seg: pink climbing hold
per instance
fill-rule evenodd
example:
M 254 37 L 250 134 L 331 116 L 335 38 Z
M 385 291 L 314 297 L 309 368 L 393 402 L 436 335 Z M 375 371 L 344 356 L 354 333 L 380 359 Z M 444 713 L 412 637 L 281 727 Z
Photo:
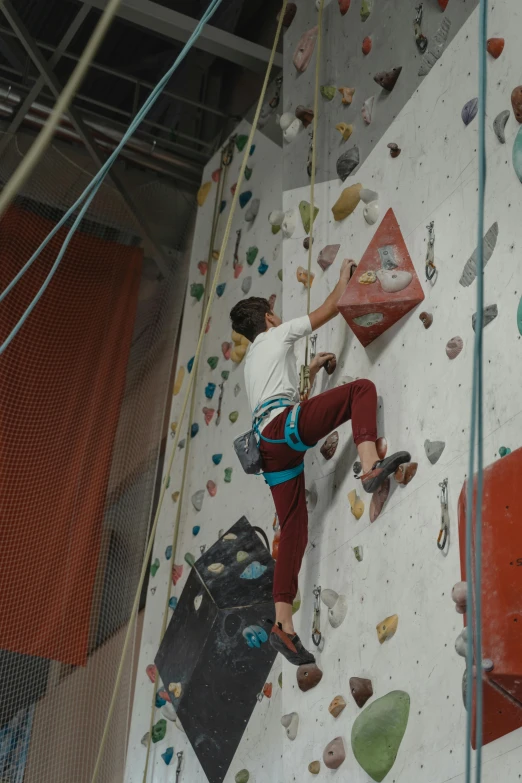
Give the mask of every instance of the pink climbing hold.
M 205 422 L 208 426 L 211 422 L 213 418 L 215 411 L 215 409 L 204 407 L 202 410 L 203 413 L 205 418 Z
M 236 190 L 237 186 L 237 182 L 231 186 L 231 191 L 232 195 L 235 195 Z
M 220 178 L 221 169 L 219 168 L 212 173 L 211 177 L 214 182 L 218 182 Z
M 221 347 L 223 355 L 226 360 L 229 360 L 230 358 L 232 346 L 233 345 L 229 342 L 223 342 Z
M 210 480 L 209 480 L 206 485 L 207 490 L 210 496 L 214 498 L 217 493 L 217 486 L 214 481 Z
M 243 270 L 243 265 L 239 264 L 236 264 L 234 267 L 234 278 L 237 279 L 241 274 Z
M 460 614 L 465 614 L 467 610 L 467 582 L 463 581 L 456 583 L 452 589 L 452 599 L 456 605 L 455 610 Z
M 269 302 L 270 310 L 273 311 L 275 304 L 277 296 L 276 294 L 272 294 L 269 298 Z
M 205 261 L 200 261 L 197 266 L 198 266 L 198 269 L 203 276 L 206 275 L 208 268 L 208 263 Z
M 157 671 L 156 666 L 153 664 L 149 664 L 146 668 L 146 672 L 149 679 L 152 683 L 155 683 L 156 679 Z
M 174 564 L 172 570 L 172 580 L 174 585 L 176 585 L 179 580 L 182 577 L 183 573 L 183 565 L 178 565 Z
M 326 271 L 334 262 L 338 252 L 341 245 L 338 244 L 334 245 L 328 245 L 323 248 L 318 255 L 317 262 L 323 271 Z
M 293 58 L 293 63 L 297 71 L 301 73 L 305 71 L 313 54 L 318 33 L 318 28 L 317 26 L 305 32 L 304 32 L 299 41 L 295 50 Z
M 212 318 L 210 316 L 207 322 L 205 330 L 205 334 L 207 334 L 209 332 Z

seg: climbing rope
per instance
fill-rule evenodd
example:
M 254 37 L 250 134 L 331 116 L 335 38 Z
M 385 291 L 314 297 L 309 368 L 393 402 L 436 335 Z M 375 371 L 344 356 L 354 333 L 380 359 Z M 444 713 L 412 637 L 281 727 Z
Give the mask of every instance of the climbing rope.
M 221 172 L 218 186 L 216 192 L 207 260 L 207 272 L 205 282 L 205 288 L 199 326 L 200 330 L 206 328 L 204 316 L 210 290 L 211 270 L 213 259 L 213 253 L 220 214 L 220 207 L 225 188 L 229 166 L 232 160 L 234 140 L 223 148 L 221 155 Z M 178 540 L 182 505 L 183 505 L 185 484 L 187 475 L 191 440 L 191 425 L 194 419 L 196 400 L 197 385 L 195 380 L 192 386 L 191 399 L 186 431 L 184 457 L 180 489 L 177 504 L 177 510 L 175 519 L 171 549 L 174 563 Z M 142 783 L 146 783 L 149 763 L 152 732 L 156 707 L 156 698 L 160 679 L 156 676 L 153 688 L 147 743 L 147 750 Z M 173 580 L 169 579 L 158 645 L 158 649 L 166 631 Z M 199 362 L 195 356 L 191 373 L 197 378 Z
M 314 198 L 316 171 L 316 159 L 319 95 L 319 86 L 323 23 L 323 14 L 324 0 L 321 0 L 318 12 L 318 26 L 316 61 L 315 70 L 314 105 L 314 113 L 312 129 L 312 140 L 311 144 L 312 148 L 310 192 L 310 225 L 308 255 L 308 261 L 307 302 L 307 314 L 310 315 L 311 303 L 311 275 L 312 253 L 314 226 L 314 213 L 315 209 Z M 308 368 L 307 379 L 307 387 L 303 390 L 307 394 L 309 390 L 309 338 L 307 335 L 305 350 L 305 368 Z
M 283 0 L 276 33 L 264 80 L 248 140 L 246 144 L 235 190 L 217 262 L 215 274 L 211 286 L 208 300 L 203 317 L 194 358 L 193 368 L 188 378 L 188 384 L 183 401 L 171 453 L 162 485 L 139 580 L 122 649 L 122 653 L 95 767 L 91 783 L 96 783 L 112 717 L 115 707 L 125 659 L 130 641 L 133 619 L 137 614 L 142 588 L 146 577 L 147 567 L 152 551 L 167 486 L 180 437 L 181 428 L 187 409 L 195 378 L 206 327 L 213 303 L 226 249 L 229 241 L 233 219 L 235 215 L 248 158 L 264 100 L 281 32 L 287 0 Z M 180 518 L 177 514 L 174 536 L 177 542 Z M 176 551 L 172 550 L 173 562 L 175 561 Z M 220 0 L 213 0 L 219 4 Z M 179 493 L 183 492 L 183 485 Z
M 0 346 L 0 355 L 5 351 L 38 303 L 59 266 L 70 242 L 108 172 L 121 151 L 148 113 L 201 32 L 205 24 L 213 15 L 223 0 L 212 0 L 209 6 L 172 66 L 162 78 L 146 100 L 113 152 L 76 201 L 67 211 L 26 263 L 0 295 L 0 304 L 32 265 L 42 251 L 76 211 L 83 202 L 83 206 L 75 220 L 64 241 L 55 261 L 41 287 L 19 320 L 5 340 Z
M 467 651 L 467 686 L 466 783 L 471 782 L 471 749 L 473 692 L 475 686 L 476 746 L 476 761 L 475 782 L 480 783 L 482 774 L 483 702 L 482 659 L 482 506 L 483 484 L 483 314 L 484 310 L 483 247 L 486 176 L 485 123 L 486 119 L 487 77 L 486 53 L 487 49 L 487 0 L 479 0 L 479 28 L 478 45 L 479 49 L 478 142 L 478 173 L 477 310 L 474 347 L 469 460 L 466 512 L 466 565 L 468 632 Z M 474 480 L 475 460 L 475 443 L 477 447 L 477 485 L 475 507 L 475 525 L 473 526 Z M 473 573 L 472 552 L 473 536 L 475 543 L 475 573 Z M 473 677 L 473 655 L 475 649 L 476 678 Z

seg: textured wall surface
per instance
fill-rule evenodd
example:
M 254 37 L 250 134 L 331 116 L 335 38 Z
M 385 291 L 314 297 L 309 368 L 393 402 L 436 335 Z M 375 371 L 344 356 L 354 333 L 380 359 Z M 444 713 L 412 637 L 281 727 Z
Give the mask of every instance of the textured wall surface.
M 254 139 L 256 147 L 248 162 L 253 171 L 250 181 L 244 182 L 241 192 L 251 190 L 254 198 L 260 198 L 260 211 L 253 224 L 244 220 L 247 207 L 237 210 L 220 282 L 227 284 L 223 295 L 215 299 L 209 332 L 205 339 L 198 373 L 194 422 L 199 423 L 199 433 L 190 441 L 190 453 L 177 552 L 175 562 L 183 565 L 183 576 L 171 593 L 179 597 L 190 568 L 184 561 L 185 553 L 190 552 L 197 558 L 200 546 L 209 546 L 216 541 L 220 529 L 227 529 L 244 514 L 253 525 L 263 527 L 270 541 L 274 513 L 270 495 L 262 479 L 244 474 L 233 450 L 232 440 L 251 426 L 243 379 L 243 367 L 223 358 L 221 343 L 232 339 L 228 312 L 238 300 L 244 297 L 240 287 L 247 276 L 253 277 L 249 295 L 268 297 L 276 293 L 276 310 L 280 311 L 282 285 L 277 275 L 281 268 L 281 233 L 273 235 L 267 219 L 270 210 L 281 208 L 282 194 L 281 169 L 281 149 L 260 132 Z M 139 743 L 149 727 L 152 687 L 145 668 L 153 661 L 157 650 L 166 594 L 174 559 L 166 560 L 165 550 L 172 542 L 173 525 L 177 508 L 170 495 L 179 490 L 184 452 L 176 456 L 159 526 L 153 557 L 159 560 L 160 568 L 150 580 L 137 680 L 125 783 L 142 783 L 146 749 Z M 269 680 L 273 686 L 273 695 L 257 705 L 226 779 L 227 783 L 243 768 L 250 769 L 252 780 L 282 782 L 281 690 L 277 681 L 282 666 L 277 660 Z M 169 746 L 184 753 L 182 781 L 203 783 L 206 779 L 187 739 L 172 723 L 168 723 L 166 739 L 151 746 L 148 780 L 161 783 L 173 780 L 176 756 L 167 768 L 161 756 Z M 206 282 L 196 266 L 207 257 L 216 186 L 214 182 L 205 204 L 199 209 L 190 265 L 189 284 Z M 185 367 L 195 351 L 202 307 L 188 291 L 177 367 Z M 236 181 L 242 155 L 236 149 L 224 195 L 228 205 L 221 217 L 215 247 L 219 248 L 232 198 L 230 188 Z M 218 409 L 219 385 L 223 370 L 231 372 L 225 386 L 220 424 L 216 427 L 216 415 L 207 427 L 202 407 Z M 236 280 L 233 274 L 233 257 L 237 229 L 242 229 L 239 258 L 244 270 Z M 172 398 L 171 422 L 177 421 L 188 379 L 186 375 L 179 395 Z M 206 491 L 201 511 L 196 511 L 191 501 L 192 494 L 202 489 Z M 219 155 L 215 155 L 206 168 L 203 181 L 209 181 L 213 171 L 219 167 Z M 255 245 L 260 251 L 252 267 L 246 263 L 246 250 Z M 208 479 L 217 483 L 217 494 L 212 498 L 205 489 Z M 212 400 L 205 398 L 205 387 L 209 382 L 217 384 Z M 248 134 L 251 126 L 245 121 L 237 129 L 238 134 Z M 262 257 L 269 266 L 263 276 L 257 271 Z M 220 359 L 213 371 L 206 360 L 214 355 Z M 227 467 L 233 467 L 231 483 L 225 483 L 224 476 Z M 212 454 L 223 453 L 221 464 L 214 466 Z M 240 415 L 235 423 L 230 422 L 229 415 L 234 410 Z M 155 711 L 155 721 L 163 718 L 159 709 Z M 194 537 L 193 526 L 200 526 L 200 532 Z
M 413 23 L 420 0 L 374 0 L 372 12 L 366 22 L 360 19 L 361 0 L 353 0 L 345 17 L 341 16 L 337 0 L 326 0 L 323 15 L 324 41 L 320 66 L 320 84 L 356 88 L 351 106 L 342 106 L 339 92 L 331 102 L 320 96 L 319 123 L 318 133 L 319 141 L 316 178 L 320 183 L 336 177 L 336 161 L 340 154 L 353 145 L 359 146 L 361 163 L 366 159 L 423 80 L 418 73 L 423 58 L 416 46 Z M 284 57 L 284 98 L 281 110 L 294 112 L 298 104 L 313 107 L 316 58 L 315 52 L 306 71 L 302 74 L 297 72 L 292 62 L 296 46 L 303 32 L 317 25 L 317 11 L 313 0 L 300 0 L 294 22 L 285 34 Z M 451 0 L 443 14 L 437 0 L 424 0 L 422 30 L 428 41 L 428 52 L 434 44 L 434 38 L 445 16 L 452 22 L 447 41 L 452 40 L 477 4 L 478 0 Z M 284 167 L 284 189 L 306 186 L 309 182 L 306 168 L 311 128 L 303 129 L 291 145 L 285 144 Z M 376 73 L 399 67 L 403 68 L 394 90 L 388 93 L 372 80 Z M 366 127 L 361 114 L 363 103 L 371 96 L 375 96 L 372 124 Z M 350 139 L 343 143 L 335 126 L 339 122 L 354 124 L 354 131 Z M 372 40 L 372 50 L 367 56 L 362 53 L 362 42 L 368 35 Z M 464 80 L 470 68 L 466 62 L 456 76 Z M 431 93 L 432 107 L 436 114 L 439 95 Z M 397 141 L 391 135 L 386 141 Z
M 473 13 L 448 46 L 443 56 L 390 124 L 388 133 L 365 154 L 360 167 L 343 185 L 332 175 L 315 190 L 320 212 L 315 224 L 312 307 L 319 305 L 335 284 L 342 258 L 360 259 L 389 207 L 393 208 L 426 296 L 425 302 L 364 350 L 340 317 L 318 332 L 317 350 L 335 350 L 339 360 L 337 372 L 324 385 L 335 385 L 343 375 L 373 379 L 380 395 L 379 434 L 387 437 L 390 452 L 407 448 L 419 465 L 416 477 L 406 488 L 394 483 L 382 515 L 371 525 L 369 518 L 370 499 L 351 475 L 356 454 L 349 423 L 339 428 L 340 443 L 334 458 L 327 463 L 316 448 L 306 456 L 307 486 L 318 490 L 318 503 L 309 520 L 310 541 L 300 579 L 303 601 L 296 628 L 309 645 L 314 587 L 317 583 L 347 596 L 349 608 L 344 624 L 334 631 L 322 606 L 325 647 L 318 660 L 325 677 L 316 689 L 301 695 L 290 667 L 284 664 L 283 712 L 298 711 L 301 721 L 296 741 L 284 745 L 284 783 L 308 779 L 307 763 L 320 758 L 327 743 L 341 734 L 348 754 L 336 778 L 353 783 L 368 783 L 369 778 L 356 761 L 350 747 L 351 728 L 359 710 L 351 696 L 348 681 L 353 676 L 372 678 L 375 699 L 394 689 L 406 690 L 411 698 L 410 718 L 396 762 L 386 779 L 393 783 L 464 783 L 465 716 L 460 687 L 465 661 L 455 653 L 454 642 L 463 625 L 450 597 L 453 584 L 460 579 L 457 501 L 468 467 L 473 337 L 471 318 L 476 309 L 476 281 L 468 289 L 458 284 L 463 268 L 476 246 L 477 184 L 477 119 L 466 127 L 461 118 L 462 106 L 477 94 L 477 11 Z M 505 51 L 497 61 L 488 56 L 487 154 L 488 158 L 486 229 L 498 220 L 499 238 L 485 273 L 485 305 L 498 304 L 498 317 L 485 328 L 484 464 L 498 460 L 500 446 L 517 448 L 522 434 L 520 342 L 516 316 L 522 289 L 522 270 L 518 256 L 522 235 L 520 217 L 521 187 L 511 164 L 512 146 L 519 127 L 510 113 L 504 146 L 495 137 L 491 124 L 500 111 L 511 108 L 510 95 L 520 78 L 521 56 L 515 31 L 522 22 L 520 4 L 508 1 L 490 8 L 489 35 L 506 37 Z M 483 783 L 518 781 L 522 756 L 522 730 L 518 730 L 485 747 Z M 283 240 L 284 319 L 301 315 L 306 309 L 306 293 L 295 277 L 297 265 L 307 263 L 302 241 L 305 235 L 300 220 L 292 238 Z M 346 220 L 335 223 L 330 210 L 343 188 L 357 182 L 379 193 L 380 219 L 373 227 L 365 224 L 362 202 Z M 439 483 L 449 478 L 450 545 L 446 557 L 436 547 L 440 518 Z M 425 281 L 424 270 L 429 222 L 434 220 L 437 279 L 433 286 Z M 375 625 L 395 612 L 400 617 L 396 636 L 380 646 Z M 315 262 L 320 248 L 333 243 L 342 244 L 335 263 L 324 273 Z M 424 453 L 424 439 L 446 441 L 446 448 L 437 464 L 432 466 Z M 285 190 L 284 209 L 297 207 L 301 199 L 309 200 L 309 187 Z M 346 493 L 357 487 L 366 510 L 358 521 L 352 516 Z M 462 353 L 451 362 L 445 353 L 446 342 L 459 334 L 465 343 Z M 348 705 L 336 721 L 328 712 L 328 704 L 337 693 L 344 696 Z M 312 10 L 305 24 L 297 17 L 290 31 L 294 41 L 313 20 Z M 403 154 L 392 160 L 387 148 L 388 136 L 399 144 Z M 426 331 L 417 316 L 422 309 L 433 314 L 433 325 Z M 319 150 L 328 148 L 329 130 L 320 125 Z M 293 147 L 285 147 L 285 172 L 295 157 Z M 404 36 L 410 36 L 411 9 L 404 18 Z M 356 561 L 352 547 L 363 547 L 363 562 Z M 344 25 L 354 10 L 359 29 L 358 4 L 354 0 Z M 465 5 L 449 1 L 448 13 Z M 317 780 L 326 780 L 330 773 L 323 767 Z M 330 16 L 338 14 L 337 2 L 327 9 Z

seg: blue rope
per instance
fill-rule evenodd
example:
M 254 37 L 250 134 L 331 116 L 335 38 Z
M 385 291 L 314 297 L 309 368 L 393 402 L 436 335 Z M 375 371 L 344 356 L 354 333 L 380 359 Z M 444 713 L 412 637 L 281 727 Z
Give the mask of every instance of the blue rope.
M 468 477 L 466 519 L 466 564 L 468 631 L 467 654 L 467 686 L 466 783 L 471 782 L 471 742 L 474 681 L 473 676 L 473 652 L 475 649 L 476 671 L 476 761 L 475 782 L 480 783 L 482 776 L 483 704 L 482 663 L 482 509 L 483 483 L 483 323 L 484 301 L 483 254 L 486 169 L 485 127 L 486 117 L 487 79 L 486 50 L 487 44 L 487 0 L 480 0 L 479 11 L 479 33 L 478 40 L 479 50 L 478 141 L 478 178 L 477 305 L 473 365 L 469 466 Z M 475 549 L 475 573 L 473 573 L 472 554 L 475 442 L 477 446 L 477 484 L 474 533 Z
M 148 113 L 180 64 L 184 59 L 201 33 L 204 26 L 213 15 L 223 0 L 211 0 L 210 4 L 174 63 L 158 83 L 144 103 L 116 148 L 76 201 L 63 216 L 26 263 L 0 295 L 0 304 L 2 302 L 36 260 L 42 251 L 69 219 L 80 205 L 85 201 L 84 205 L 76 218 L 46 279 L 20 319 L 11 332 L 0 346 L 0 356 L 18 333 L 38 303 L 49 284 L 63 258 L 72 238 L 110 169 L 121 151 Z

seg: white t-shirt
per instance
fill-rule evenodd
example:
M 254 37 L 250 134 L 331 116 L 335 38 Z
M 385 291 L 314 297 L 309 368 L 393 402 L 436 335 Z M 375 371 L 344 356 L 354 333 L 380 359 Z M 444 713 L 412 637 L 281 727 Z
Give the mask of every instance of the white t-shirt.
M 312 333 L 312 329 L 309 316 L 307 315 L 284 323 L 258 335 L 249 348 L 244 361 L 244 371 L 246 390 L 252 413 L 260 403 L 275 397 L 283 397 L 294 403 L 299 402 L 299 376 L 294 348 L 294 342 Z M 282 411 L 277 409 L 263 420 L 261 430 Z

